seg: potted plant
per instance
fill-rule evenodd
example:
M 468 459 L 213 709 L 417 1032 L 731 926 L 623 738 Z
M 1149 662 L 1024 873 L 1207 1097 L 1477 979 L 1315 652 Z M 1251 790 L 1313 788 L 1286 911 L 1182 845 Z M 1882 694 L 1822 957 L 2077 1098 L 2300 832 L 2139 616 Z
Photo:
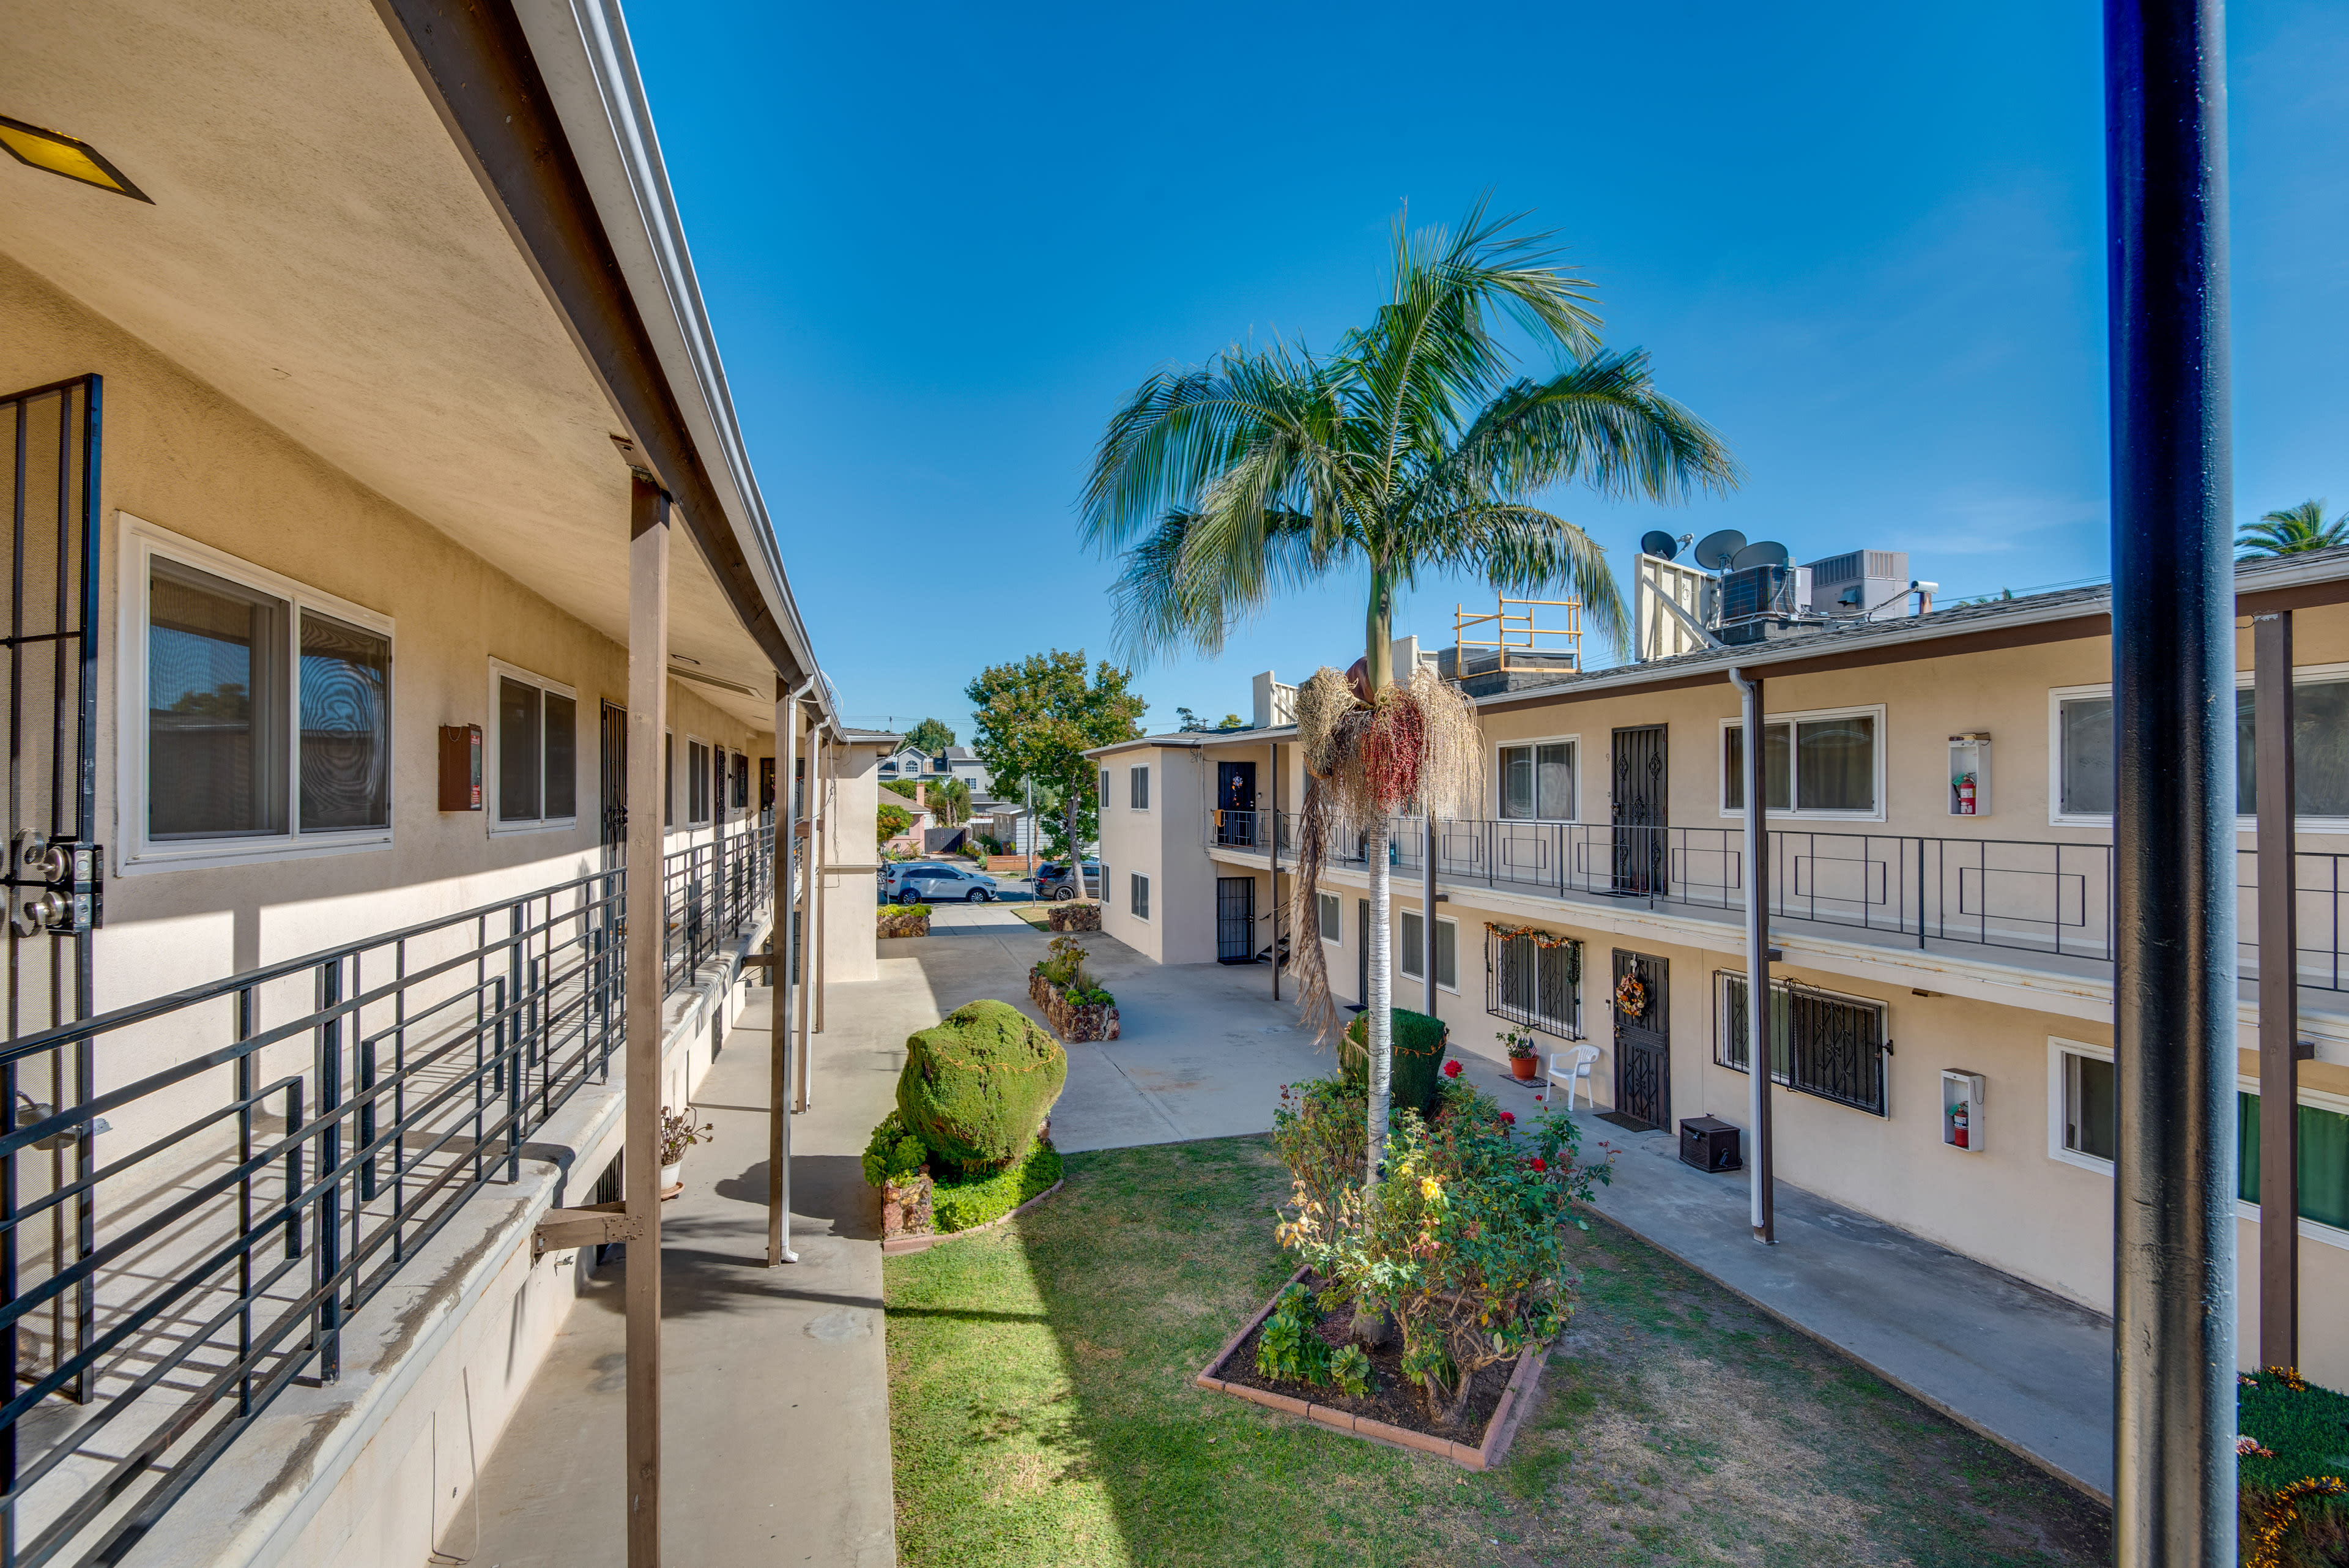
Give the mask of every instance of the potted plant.
M 1514 1076 L 1522 1081 L 1531 1082 L 1537 1077 L 1537 1052 L 1536 1037 L 1532 1031 L 1514 1029 L 1496 1033 L 1495 1039 L 1504 1044 Z
M 660 1196 L 664 1201 L 676 1197 L 683 1191 L 682 1165 L 686 1150 L 696 1144 L 714 1139 L 714 1124 L 694 1125 L 689 1111 L 683 1115 L 674 1114 L 665 1106 L 662 1114 L 660 1145 Z

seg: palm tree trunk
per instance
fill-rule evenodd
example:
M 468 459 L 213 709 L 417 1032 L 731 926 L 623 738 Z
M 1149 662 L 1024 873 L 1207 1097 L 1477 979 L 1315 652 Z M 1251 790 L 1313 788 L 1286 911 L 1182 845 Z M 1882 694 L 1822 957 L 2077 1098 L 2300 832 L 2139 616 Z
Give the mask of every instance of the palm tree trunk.
M 1392 1026 L 1392 1002 L 1391 883 L 1388 847 L 1390 824 L 1382 817 L 1365 832 L 1363 844 L 1370 885 L 1370 918 L 1367 995 L 1363 997 L 1370 1075 L 1368 1146 L 1365 1193 L 1376 1189 L 1383 1163 L 1391 1105 Z M 1366 628 L 1368 686 L 1374 701 L 1392 682 L 1391 624 L 1392 589 L 1383 573 L 1374 567 Z

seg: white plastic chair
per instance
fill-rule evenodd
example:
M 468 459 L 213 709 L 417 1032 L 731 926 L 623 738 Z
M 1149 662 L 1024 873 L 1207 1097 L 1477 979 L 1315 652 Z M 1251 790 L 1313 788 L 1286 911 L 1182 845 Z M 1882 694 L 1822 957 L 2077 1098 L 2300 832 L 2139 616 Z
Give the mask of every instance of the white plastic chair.
M 1568 1088 L 1568 1097 L 1564 1108 L 1571 1112 L 1576 1085 L 1579 1084 L 1588 1106 L 1595 1111 L 1595 1099 L 1590 1085 L 1591 1068 L 1601 1054 L 1598 1047 L 1585 1044 L 1567 1052 L 1552 1053 L 1549 1057 L 1546 1077 L 1547 1084 L 1553 1086 L 1562 1085 Z

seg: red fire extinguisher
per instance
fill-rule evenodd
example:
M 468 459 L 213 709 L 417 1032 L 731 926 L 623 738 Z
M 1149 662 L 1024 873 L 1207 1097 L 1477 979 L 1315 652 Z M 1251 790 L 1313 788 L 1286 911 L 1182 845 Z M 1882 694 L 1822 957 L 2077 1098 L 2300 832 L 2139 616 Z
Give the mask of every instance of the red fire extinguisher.
M 1965 1148 L 1970 1147 L 1969 1138 L 1970 1119 L 1966 1104 L 1961 1101 L 1951 1111 L 1952 1143 L 1955 1147 Z
M 1976 815 L 1976 775 L 1971 773 L 1958 777 L 1955 781 L 1958 809 L 1957 814 L 1966 815 Z

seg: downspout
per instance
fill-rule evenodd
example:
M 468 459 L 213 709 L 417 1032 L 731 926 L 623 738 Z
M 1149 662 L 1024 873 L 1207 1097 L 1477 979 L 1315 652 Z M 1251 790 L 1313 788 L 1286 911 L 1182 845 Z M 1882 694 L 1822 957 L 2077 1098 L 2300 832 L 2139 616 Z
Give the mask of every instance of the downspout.
M 796 978 L 792 961 L 797 928 L 792 892 L 796 867 L 795 777 L 798 761 L 799 705 L 814 681 L 812 676 L 791 691 L 779 680 L 776 715 L 778 762 L 775 807 L 774 965 L 771 972 L 777 992 L 771 1009 L 771 1059 L 767 1265 L 800 1261 L 790 1242 L 790 1179 L 792 1063 L 791 1046 L 792 999 Z
M 1749 1119 L 1747 1159 L 1750 1198 L 1750 1221 L 1755 1241 L 1775 1245 L 1775 1201 L 1771 1116 L 1770 965 L 1774 955 L 1768 942 L 1769 870 L 1764 760 L 1766 745 L 1763 732 L 1764 680 L 1733 667 L 1729 677 L 1741 693 L 1743 733 L 1744 853 L 1746 888 L 1744 933 L 1747 958 Z

